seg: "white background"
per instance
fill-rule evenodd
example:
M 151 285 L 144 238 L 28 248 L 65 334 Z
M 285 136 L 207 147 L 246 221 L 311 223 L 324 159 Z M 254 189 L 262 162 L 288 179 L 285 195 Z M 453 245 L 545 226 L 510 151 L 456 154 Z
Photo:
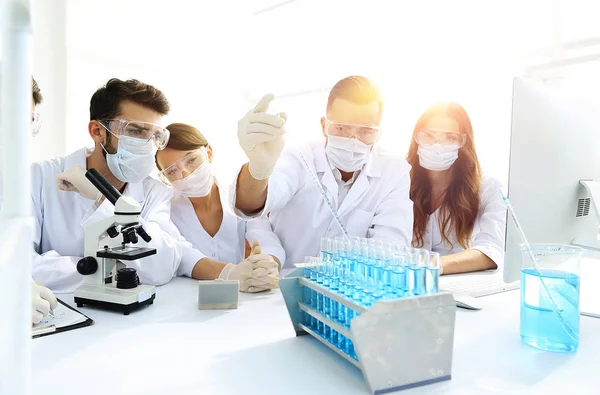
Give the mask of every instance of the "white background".
M 355 73 L 375 79 L 382 89 L 386 103 L 382 144 L 405 155 L 415 121 L 427 106 L 438 100 L 455 100 L 464 106 L 472 118 L 479 157 L 485 172 L 507 181 L 512 79 L 529 71 L 531 76 L 557 83 L 572 81 L 589 91 L 600 82 L 599 62 L 582 63 L 561 67 L 560 60 L 599 53 L 600 25 L 595 17 L 600 9 L 595 0 L 433 0 L 411 1 L 368 0 L 222 0 L 218 1 L 152 0 L 35 0 L 34 70 L 46 102 L 40 108 L 43 121 L 42 133 L 33 140 L 32 159 L 39 160 L 64 155 L 91 142 L 87 132 L 90 95 L 110 77 L 137 78 L 163 89 L 173 107 L 167 122 L 187 122 L 199 128 L 214 146 L 216 174 L 230 178 L 244 158 L 237 145 L 236 122 L 263 93 L 272 92 L 280 97 L 274 104 L 277 111 L 287 111 L 290 140 L 319 137 L 328 89 L 340 79 Z

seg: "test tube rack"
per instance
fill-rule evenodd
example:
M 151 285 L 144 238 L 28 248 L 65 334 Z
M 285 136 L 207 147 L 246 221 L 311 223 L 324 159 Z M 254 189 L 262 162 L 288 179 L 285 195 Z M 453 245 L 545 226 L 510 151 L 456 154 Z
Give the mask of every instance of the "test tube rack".
M 378 301 L 373 306 L 366 308 L 316 283 L 304 278 L 304 267 L 299 267 L 289 276 L 280 280 L 279 285 L 291 320 L 297 336 L 310 335 L 351 364 L 360 369 L 371 393 L 377 395 L 431 384 L 451 379 L 451 374 L 456 308 L 456 303 L 452 295 L 443 293 Z M 335 322 L 303 302 L 305 287 L 358 313 L 351 321 L 349 329 Z M 355 353 L 355 359 L 302 322 L 305 314 L 319 321 L 352 342 Z

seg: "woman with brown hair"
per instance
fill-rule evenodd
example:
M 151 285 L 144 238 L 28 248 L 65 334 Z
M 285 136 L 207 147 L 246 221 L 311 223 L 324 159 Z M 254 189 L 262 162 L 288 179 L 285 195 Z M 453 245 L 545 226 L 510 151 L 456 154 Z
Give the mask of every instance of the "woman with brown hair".
M 448 102 L 433 104 L 421 116 L 415 126 L 407 160 L 412 167 L 410 197 L 414 204 L 413 246 L 440 253 L 443 274 L 450 274 L 495 269 L 501 265 L 504 259 L 504 239 L 506 222 L 505 205 L 502 199 L 502 185 L 495 179 L 483 176 L 475 148 L 472 125 L 467 113 L 459 104 Z
M 183 256 L 177 274 L 201 280 L 220 279 L 239 280 L 240 290 L 246 292 L 256 292 L 277 287 L 279 261 L 285 261 L 285 253 L 278 238 L 272 231 L 268 218 L 246 221 L 238 218 L 228 206 L 228 190 L 218 184 L 212 172 L 213 150 L 202 133 L 192 126 L 180 123 L 175 123 L 166 127 L 171 132 L 167 146 L 156 154 L 156 164 L 159 170 L 159 178 L 167 185 L 172 187 L 174 194 L 171 204 L 171 219 L 187 242 L 183 246 Z M 247 241 L 253 242 L 251 253 L 247 254 L 249 249 Z

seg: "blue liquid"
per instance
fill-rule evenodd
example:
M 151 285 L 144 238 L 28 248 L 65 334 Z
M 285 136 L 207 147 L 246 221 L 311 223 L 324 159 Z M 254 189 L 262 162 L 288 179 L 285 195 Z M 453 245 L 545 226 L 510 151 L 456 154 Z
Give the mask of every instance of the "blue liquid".
M 331 303 L 332 303 L 331 299 L 325 296 L 322 296 L 323 300 L 323 310 L 321 313 L 325 315 L 328 318 L 332 318 L 330 317 L 331 311 Z
M 391 266 L 385 266 L 383 269 L 383 279 L 384 291 L 387 296 L 393 296 L 392 278 L 393 270 Z
M 579 346 L 580 318 L 579 300 L 580 290 L 580 279 L 578 275 L 562 271 L 546 269 L 541 269 L 541 278 L 549 291 L 552 301 L 547 300 L 539 274 L 534 268 L 521 270 L 521 293 L 520 332 L 522 341 L 527 344 L 546 351 L 568 353 L 575 352 Z M 554 302 L 557 307 L 552 307 Z
M 343 322 L 339 323 L 349 329 L 350 327 L 350 322 L 354 315 L 354 310 L 344 306 L 344 316 L 339 318 L 343 318 Z M 353 300 L 354 292 L 352 285 L 347 283 L 345 293 L 345 297 L 350 300 Z
M 356 257 L 354 256 L 349 256 L 347 259 L 347 267 L 350 272 L 354 273 L 356 269 L 357 261 Z
M 425 267 L 421 266 L 409 266 L 407 271 L 408 283 L 408 293 L 411 295 L 421 295 L 425 293 Z
M 328 339 L 331 344 L 337 347 L 338 343 L 338 341 L 339 333 L 333 329 L 331 329 L 330 338 Z
M 346 344 L 347 338 L 340 333 L 338 333 L 338 338 L 337 347 L 344 352 L 346 352 Z
M 439 286 L 440 268 L 431 268 L 427 267 L 426 270 L 426 288 L 427 294 L 435 294 L 439 293 Z
M 352 341 L 348 340 L 347 341 L 347 345 L 346 354 L 353 358 L 353 359 L 358 360 Z
M 323 302 L 324 298 L 322 294 L 317 292 L 315 292 L 317 297 L 316 298 L 316 311 L 322 314 L 324 310 L 323 306 Z
M 406 270 L 404 266 L 395 266 L 392 271 L 391 276 L 391 286 L 392 292 L 395 297 L 401 297 L 405 295 L 406 289 Z

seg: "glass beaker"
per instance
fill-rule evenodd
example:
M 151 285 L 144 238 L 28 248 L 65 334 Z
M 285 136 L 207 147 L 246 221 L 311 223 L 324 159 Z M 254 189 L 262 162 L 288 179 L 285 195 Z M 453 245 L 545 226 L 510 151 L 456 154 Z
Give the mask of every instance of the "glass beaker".
M 520 325 L 520 333 L 521 339 L 524 343 L 545 351 L 568 353 L 575 352 L 579 346 L 580 326 L 580 309 L 579 305 L 580 295 L 580 265 L 583 253 L 581 248 L 566 245 L 552 244 L 533 244 L 528 248 L 521 244 L 522 255 Z

